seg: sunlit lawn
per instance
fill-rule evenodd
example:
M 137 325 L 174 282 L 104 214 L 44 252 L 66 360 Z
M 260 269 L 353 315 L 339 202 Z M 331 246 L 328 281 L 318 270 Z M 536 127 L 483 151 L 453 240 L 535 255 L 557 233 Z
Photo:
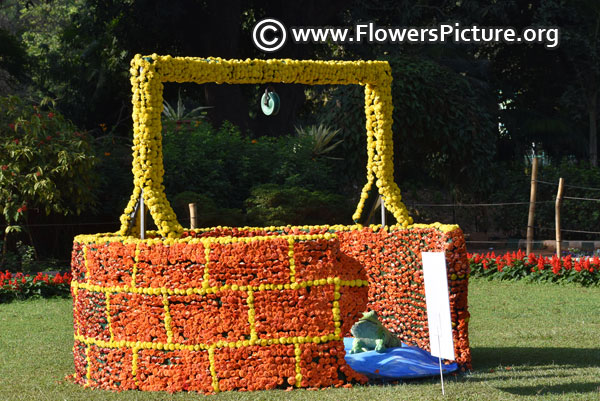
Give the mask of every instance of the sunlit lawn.
M 474 371 L 469 374 L 448 378 L 446 382 L 446 397 L 442 397 L 438 378 L 398 384 L 359 386 L 349 389 L 275 391 L 248 393 L 222 393 L 209 398 L 215 400 L 428 400 L 436 399 L 479 400 L 532 399 L 555 400 L 600 400 L 600 288 L 495 282 L 472 280 L 470 287 L 470 309 L 472 315 L 470 329 Z M 135 391 L 116 393 L 82 388 L 64 380 L 65 376 L 73 372 L 71 300 L 66 299 L 37 300 L 0 304 L 0 400 L 22 399 L 27 400 L 158 400 L 201 399 L 207 396 L 195 393 L 146 393 Z

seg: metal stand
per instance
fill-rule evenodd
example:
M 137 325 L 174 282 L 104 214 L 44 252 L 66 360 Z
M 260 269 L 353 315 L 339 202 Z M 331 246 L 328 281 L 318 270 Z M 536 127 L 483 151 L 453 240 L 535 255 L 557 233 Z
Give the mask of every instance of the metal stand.
M 140 237 L 141 239 L 145 239 L 145 216 L 144 195 L 144 191 L 142 187 L 139 201 L 140 221 Z
M 439 312 L 438 315 L 438 325 L 437 330 L 438 348 L 439 352 L 438 353 L 439 364 L 440 374 L 441 385 L 442 391 L 442 395 L 445 396 L 445 392 L 443 374 L 442 366 L 441 349 L 440 334 L 441 318 Z
M 127 230 L 127 236 L 130 236 L 133 228 L 135 224 L 139 212 L 140 214 L 140 238 L 145 240 L 145 208 L 143 199 L 144 199 L 143 193 L 143 189 L 141 189 L 141 193 L 139 199 L 135 204 L 133 212 L 130 215 L 130 219 L 129 226 Z
M 382 228 L 386 226 L 386 210 L 383 197 L 380 196 L 381 204 L 381 222 Z

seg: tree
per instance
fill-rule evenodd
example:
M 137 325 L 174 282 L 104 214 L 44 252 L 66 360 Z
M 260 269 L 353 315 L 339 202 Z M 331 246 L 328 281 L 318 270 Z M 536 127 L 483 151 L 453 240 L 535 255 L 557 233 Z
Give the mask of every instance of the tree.
M 345 6 L 344 0 L 329 1 L 325 5 L 319 0 L 306 0 L 294 3 L 280 1 L 251 1 L 231 0 L 206 2 L 130 0 L 125 1 L 73 0 L 55 0 L 50 2 L 30 2 L 16 13 L 22 28 L 22 37 L 34 62 L 33 77 L 35 85 L 42 95 L 57 99 L 58 108 L 78 125 L 89 128 L 97 128 L 101 122 L 119 128 L 120 133 L 127 133 L 131 127 L 130 104 L 129 62 L 135 54 L 169 54 L 175 56 L 186 56 L 235 58 L 264 57 L 251 42 L 251 30 L 257 18 L 267 15 L 281 20 L 288 26 L 312 24 L 317 25 L 335 24 L 337 16 Z M 285 102 L 277 116 L 266 118 L 260 113 L 251 113 L 261 94 L 261 88 L 255 86 L 204 84 L 183 84 L 185 99 L 195 101 L 194 107 L 200 105 L 212 106 L 208 118 L 218 126 L 226 119 L 246 130 L 274 136 L 293 133 L 293 122 L 304 100 L 303 88 L 295 85 L 275 85 Z M 314 58 L 315 49 L 319 46 L 289 44 L 275 57 L 290 58 Z M 165 86 L 165 98 L 169 101 L 177 95 L 179 84 Z
M 559 50 L 565 61 L 570 66 L 588 118 L 588 139 L 589 161 L 592 166 L 598 166 L 598 143 L 597 139 L 598 99 L 600 88 L 600 3 L 595 0 L 553 0 L 543 2 L 539 10 L 537 21 L 543 24 L 557 25 L 562 28 L 561 46 Z
M 394 148 L 394 162 L 396 181 L 400 183 L 410 180 L 433 180 L 449 189 L 459 188 L 473 190 L 475 186 L 482 188 L 489 184 L 488 168 L 495 154 L 497 131 L 489 106 L 475 91 L 467 78 L 430 60 L 409 56 L 386 57 L 391 64 L 393 79 L 392 83 Z M 339 147 L 344 159 L 343 177 L 358 178 L 359 182 L 364 180 L 365 118 L 361 112 L 364 107 L 363 87 L 355 86 L 337 86 L 323 96 L 327 101 L 316 110 L 317 117 L 334 129 L 340 129 L 344 140 Z
M 27 58 L 25 48 L 18 39 L 7 30 L 0 27 L 0 96 L 5 96 L 14 91 L 17 79 L 22 78 L 25 74 L 23 73 Z
M 52 109 L 44 110 L 39 106 L 26 103 L 17 96 L 0 98 L 0 146 L 3 150 L 0 154 L 0 209 L 7 226 L 5 230 L 3 248 L 3 256 L 5 255 L 8 235 L 11 231 L 19 231 L 27 221 L 28 214 L 32 212 L 43 213 L 78 214 L 92 205 L 93 200 L 91 189 L 94 183 L 93 168 L 95 162 L 87 136 L 83 133 L 78 132 L 74 125 Z
M 498 93 L 498 103 L 502 105 L 500 113 L 500 122 L 504 128 L 499 147 L 501 160 L 516 159 L 531 151 L 532 142 L 540 145 L 555 161 L 567 156 L 574 156 L 579 159 L 587 158 L 593 166 L 597 163 L 597 99 L 600 82 L 600 56 L 598 40 L 600 21 L 600 4 L 595 0 L 534 0 L 517 0 L 497 2 L 472 0 L 460 2 L 453 15 L 464 25 L 476 23 L 481 26 L 512 26 L 518 31 L 531 27 L 546 28 L 555 27 L 560 29 L 560 46 L 550 49 L 541 44 L 529 43 L 494 43 L 478 46 L 478 55 L 489 60 L 492 74 L 491 85 Z

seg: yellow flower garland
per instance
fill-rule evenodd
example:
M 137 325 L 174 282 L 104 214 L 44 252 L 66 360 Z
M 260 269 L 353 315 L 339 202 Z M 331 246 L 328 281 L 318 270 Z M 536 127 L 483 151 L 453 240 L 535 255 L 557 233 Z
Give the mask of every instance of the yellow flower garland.
M 328 84 L 359 84 L 365 86 L 365 105 L 368 161 L 367 166 L 367 182 L 362 191 L 359 203 L 353 217 L 355 221 L 360 220 L 368 193 L 374 181 L 385 202 L 386 207 L 394 216 L 401 227 L 408 227 L 413 221 L 401 199 L 400 191 L 393 178 L 393 166 L 391 72 L 389 63 L 381 61 L 345 61 L 281 60 L 225 60 L 218 58 L 181 58 L 154 54 L 146 57 L 137 54 L 131 63 L 131 74 L 134 136 L 133 145 L 133 163 L 134 185 L 133 193 L 121 219 L 120 235 L 127 235 L 130 226 L 138 223 L 132 221 L 132 215 L 143 191 L 144 201 L 162 236 L 177 239 L 183 230 L 164 193 L 163 178 L 164 173 L 162 149 L 161 122 L 163 82 L 176 82 L 251 84 L 277 82 L 315 85 Z
M 361 279 L 344 280 L 335 274 L 319 278 L 303 276 L 302 263 L 295 260 L 302 252 L 295 244 L 299 241 L 336 238 L 338 234 L 363 230 L 361 225 L 346 226 L 241 228 L 253 235 L 256 230 L 265 231 L 258 236 L 240 237 L 218 234 L 224 227 L 216 227 L 214 237 L 195 236 L 208 230 L 199 229 L 185 234 L 165 196 L 163 182 L 162 128 L 161 122 L 163 82 L 178 82 L 252 84 L 274 82 L 310 84 L 359 84 L 365 86 L 365 105 L 367 140 L 367 180 L 353 218 L 357 221 L 361 217 L 365 202 L 374 183 L 398 223 L 381 231 L 378 225 L 364 230 L 382 233 L 405 230 L 413 222 L 401 200 L 400 191 L 393 179 L 391 72 L 387 62 L 357 61 L 236 60 L 189 58 L 175 58 L 155 55 L 144 57 L 138 55 L 131 62 L 131 74 L 134 130 L 133 149 L 134 190 L 122 217 L 120 232 L 75 237 L 83 255 L 82 265 L 76 266 L 80 278 L 73 281 L 72 288 L 76 306 L 87 298 L 79 294 L 96 293 L 95 297 L 104 296 L 106 321 L 109 327 L 109 336 L 105 339 L 96 338 L 76 324 L 75 340 L 85 352 L 76 356 L 85 370 L 80 374 L 84 385 L 94 385 L 92 361 L 99 349 L 129 349 L 131 353 L 131 379 L 127 386 L 139 388 L 145 376 L 144 361 L 146 350 L 183 351 L 207 350 L 212 391 L 221 391 L 214 351 L 226 348 L 233 349 L 258 345 L 294 345 L 295 376 L 288 378 L 288 383 L 297 387 L 310 385 L 310 374 L 303 378 L 302 344 L 315 345 L 341 340 L 344 320 L 349 312 L 339 307 L 349 295 L 349 287 L 369 287 L 369 281 Z M 250 331 L 249 338 L 185 344 L 174 338 L 172 313 L 169 296 L 215 294 L 224 291 L 234 291 L 246 294 L 247 320 Z M 333 297 L 330 308 L 333 327 L 324 334 L 279 336 L 272 338 L 259 338 L 256 325 L 255 295 L 265 291 L 294 290 L 333 284 Z M 290 280 L 284 283 L 230 284 L 216 282 L 210 283 L 210 272 L 216 262 L 210 260 L 211 246 L 274 240 L 287 239 Z M 138 269 L 147 269 L 143 263 L 138 266 L 141 250 L 155 246 L 169 247 L 176 244 L 198 245 L 198 258 L 205 257 L 203 279 L 198 285 L 170 286 L 164 284 L 148 285 L 141 277 L 138 284 Z M 128 341 L 122 338 L 116 341 L 112 328 L 111 302 L 123 294 L 139 294 L 158 297 L 162 304 L 165 337 L 158 341 Z M 97 274 L 97 263 L 88 263 L 88 253 L 96 252 L 95 246 L 112 242 L 135 246 L 130 282 L 111 285 L 104 279 L 91 281 L 92 274 Z M 132 221 L 141 195 L 158 229 L 148 233 L 147 239 L 138 239 L 139 221 Z M 451 232 L 457 226 L 431 225 L 443 232 Z M 459 315 L 459 330 L 465 333 L 466 327 Z M 276 236 L 270 236 L 276 231 L 282 231 Z M 223 390 L 228 384 L 223 380 Z M 466 352 L 465 360 L 471 360 Z

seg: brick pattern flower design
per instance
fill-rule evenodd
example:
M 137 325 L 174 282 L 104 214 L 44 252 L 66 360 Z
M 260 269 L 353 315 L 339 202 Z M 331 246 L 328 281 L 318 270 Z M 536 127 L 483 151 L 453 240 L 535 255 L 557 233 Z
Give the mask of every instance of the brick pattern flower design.
M 471 362 L 468 335 L 467 286 L 469 271 L 463 234 L 456 226 L 438 225 L 409 228 L 345 226 L 201 229 L 185 232 L 179 240 L 160 238 L 156 232 L 150 232 L 147 240 L 111 236 L 76 236 L 72 255 L 74 312 L 76 382 L 86 386 L 117 390 L 131 389 L 177 391 L 190 390 L 208 393 L 230 390 L 341 386 L 353 382 L 365 382 L 366 378 L 350 369 L 344 359 L 345 353 L 342 339 L 365 309 L 377 310 L 387 328 L 399 335 L 405 343 L 428 349 L 427 321 L 420 251 L 446 252 L 456 359 L 467 370 Z

